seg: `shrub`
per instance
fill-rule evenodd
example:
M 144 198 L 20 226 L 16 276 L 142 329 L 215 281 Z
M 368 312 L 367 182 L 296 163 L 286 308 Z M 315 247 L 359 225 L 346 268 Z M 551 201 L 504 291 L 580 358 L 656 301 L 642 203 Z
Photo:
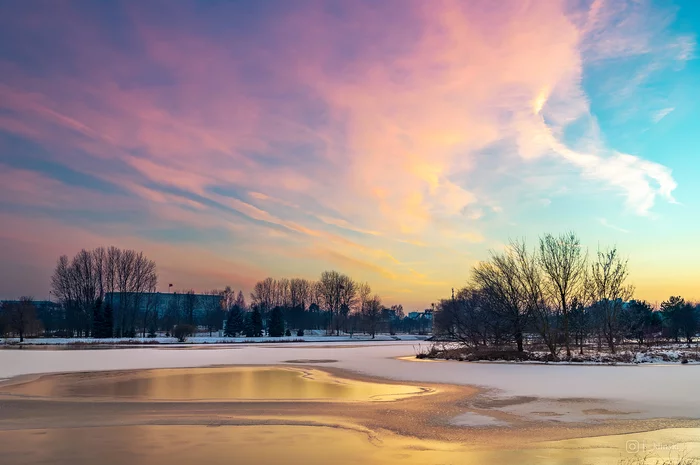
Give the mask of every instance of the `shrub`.
M 302 329 L 298 329 L 296 334 L 299 338 L 300 337 L 304 336 L 304 330 Z
M 173 336 L 177 338 L 179 342 L 185 342 L 188 337 L 195 333 L 195 328 L 191 325 L 181 324 L 183 325 L 177 325 L 173 330 Z
M 290 336 L 292 335 L 290 329 L 287 329 L 285 333 L 285 336 Z

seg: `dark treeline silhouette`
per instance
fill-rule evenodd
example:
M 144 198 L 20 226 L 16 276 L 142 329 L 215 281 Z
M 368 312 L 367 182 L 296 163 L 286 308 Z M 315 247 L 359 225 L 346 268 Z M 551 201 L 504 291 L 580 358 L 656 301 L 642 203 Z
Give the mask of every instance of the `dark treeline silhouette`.
M 302 336 L 305 330 L 324 330 L 327 334 L 354 333 L 366 333 L 373 337 L 380 332 L 394 333 L 398 331 L 405 332 L 426 332 L 430 327 L 421 319 L 405 318 L 403 305 L 383 306 L 380 296 L 372 293 L 370 284 L 358 282 L 346 275 L 333 271 L 324 271 L 318 281 L 311 281 L 303 278 L 281 279 L 268 278 L 256 283 L 251 294 L 251 313 L 248 318 L 264 321 L 262 325 L 247 321 L 240 315 L 239 309 L 234 308 L 229 313 L 226 326 L 226 334 L 232 336 L 240 334 L 251 336 L 262 332 L 262 327 L 266 327 L 270 336 L 291 335 L 293 329 L 297 336 Z
M 629 339 L 641 345 L 657 338 L 691 342 L 698 330 L 700 309 L 698 305 L 685 302 L 681 297 L 672 297 L 657 310 L 644 301 L 632 300 L 634 288 L 627 284 L 628 264 L 616 248 L 600 249 L 590 258 L 575 233 L 566 233 L 558 236 L 548 235 L 541 237 L 537 247 L 529 249 L 524 241 L 512 241 L 503 252 L 492 252 L 489 260 L 479 263 L 473 268 L 470 282 L 450 298 L 441 300 L 436 309 L 434 331 L 438 337 L 460 343 L 471 350 L 509 347 L 524 353 L 526 344 L 543 346 L 556 359 L 562 351 L 570 359 L 573 352 L 583 353 L 587 345 L 615 353 L 621 343 Z
M 243 336 L 247 337 L 296 335 L 302 337 L 307 330 L 323 330 L 326 334 L 355 333 L 362 332 L 374 336 L 378 333 L 412 332 L 427 333 L 432 327 L 432 311 L 415 313 L 414 318 L 405 318 L 402 305 L 384 306 L 379 296 L 372 293 L 369 284 L 356 282 L 348 276 L 334 271 L 323 272 L 317 282 L 304 279 L 265 279 L 255 284 L 248 306 L 242 291 L 235 292 L 231 287 L 200 294 L 187 290 L 165 293 L 156 292 L 158 281 L 156 264 L 140 252 L 113 247 L 82 250 L 73 257 L 61 256 L 58 260 L 51 279 L 51 292 L 55 300 L 36 302 L 27 296 L 15 301 L 4 302 L 0 308 L 0 335 L 13 335 L 23 340 L 25 336 L 109 338 L 114 337 L 154 337 L 159 333 L 183 340 L 198 332 L 215 333 L 223 330 L 225 336 Z

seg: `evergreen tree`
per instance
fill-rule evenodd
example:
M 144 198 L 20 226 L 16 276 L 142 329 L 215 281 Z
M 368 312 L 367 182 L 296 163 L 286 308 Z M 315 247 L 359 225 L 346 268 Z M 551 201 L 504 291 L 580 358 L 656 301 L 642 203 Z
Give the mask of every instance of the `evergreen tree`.
M 667 335 L 675 340 L 675 342 L 679 342 L 679 336 L 682 326 L 683 312 L 683 308 L 686 304 L 684 299 L 679 296 L 672 296 L 666 301 L 662 302 L 661 307 L 661 312 L 663 319 L 664 326 L 666 329 Z
M 284 334 L 284 322 L 283 313 L 281 307 L 277 306 L 272 310 L 268 327 L 268 332 L 271 337 L 282 337 Z
M 250 314 L 250 325 L 251 337 L 263 337 L 263 324 L 262 315 L 258 307 L 255 307 Z
M 113 337 L 114 322 L 113 315 L 113 310 L 111 305 L 107 304 L 104 309 L 103 322 L 103 327 L 102 325 L 103 331 L 101 337 L 109 338 Z
M 638 341 L 639 346 L 644 344 L 648 335 L 653 331 L 655 324 L 655 316 L 658 318 L 654 313 L 652 307 L 645 301 L 631 300 L 628 305 L 627 311 L 621 315 L 622 323 L 628 330 L 629 335 Z
M 92 331 L 92 337 L 96 338 L 100 338 L 104 337 L 104 321 L 102 307 L 102 301 L 98 298 L 93 306 Z
M 248 313 L 246 313 L 244 319 L 244 333 L 246 337 L 254 337 L 255 334 L 252 321 L 252 312 Z
M 235 304 L 228 313 L 226 322 L 225 327 L 224 333 L 226 337 L 236 337 L 240 333 L 244 333 L 246 329 L 246 319 L 243 311 Z

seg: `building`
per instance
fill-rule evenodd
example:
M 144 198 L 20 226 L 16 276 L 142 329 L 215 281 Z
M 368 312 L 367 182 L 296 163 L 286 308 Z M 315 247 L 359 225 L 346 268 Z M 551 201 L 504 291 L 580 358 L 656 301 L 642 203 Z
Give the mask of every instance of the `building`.
M 424 319 L 432 321 L 433 315 L 433 310 L 431 309 L 427 309 L 422 312 L 409 312 L 408 317 L 408 318 L 417 320 L 420 319 Z
M 409 312 L 407 318 L 413 321 L 419 332 L 431 332 L 433 325 L 433 309 L 427 309 L 421 312 Z
M 171 293 L 106 293 L 104 303 L 111 305 L 114 313 L 114 323 L 115 331 L 119 331 L 119 327 L 131 328 L 149 326 L 143 322 L 149 318 L 153 325 L 167 329 L 178 323 L 187 322 L 199 326 L 207 326 L 207 313 L 219 310 L 223 312 L 221 295 L 182 293 L 175 292 Z M 217 319 L 222 320 L 221 315 L 217 315 Z

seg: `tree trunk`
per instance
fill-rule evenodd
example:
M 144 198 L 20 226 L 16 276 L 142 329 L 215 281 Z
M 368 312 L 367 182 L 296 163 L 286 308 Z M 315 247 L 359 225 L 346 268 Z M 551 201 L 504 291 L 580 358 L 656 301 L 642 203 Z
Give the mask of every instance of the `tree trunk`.
M 570 341 L 569 324 L 569 320 L 566 305 L 563 305 L 564 315 L 563 313 L 564 321 L 564 335 L 567 358 L 571 358 Z
M 608 340 L 608 345 L 612 354 L 615 354 L 616 352 L 615 342 L 614 337 L 611 333 L 607 338 Z

